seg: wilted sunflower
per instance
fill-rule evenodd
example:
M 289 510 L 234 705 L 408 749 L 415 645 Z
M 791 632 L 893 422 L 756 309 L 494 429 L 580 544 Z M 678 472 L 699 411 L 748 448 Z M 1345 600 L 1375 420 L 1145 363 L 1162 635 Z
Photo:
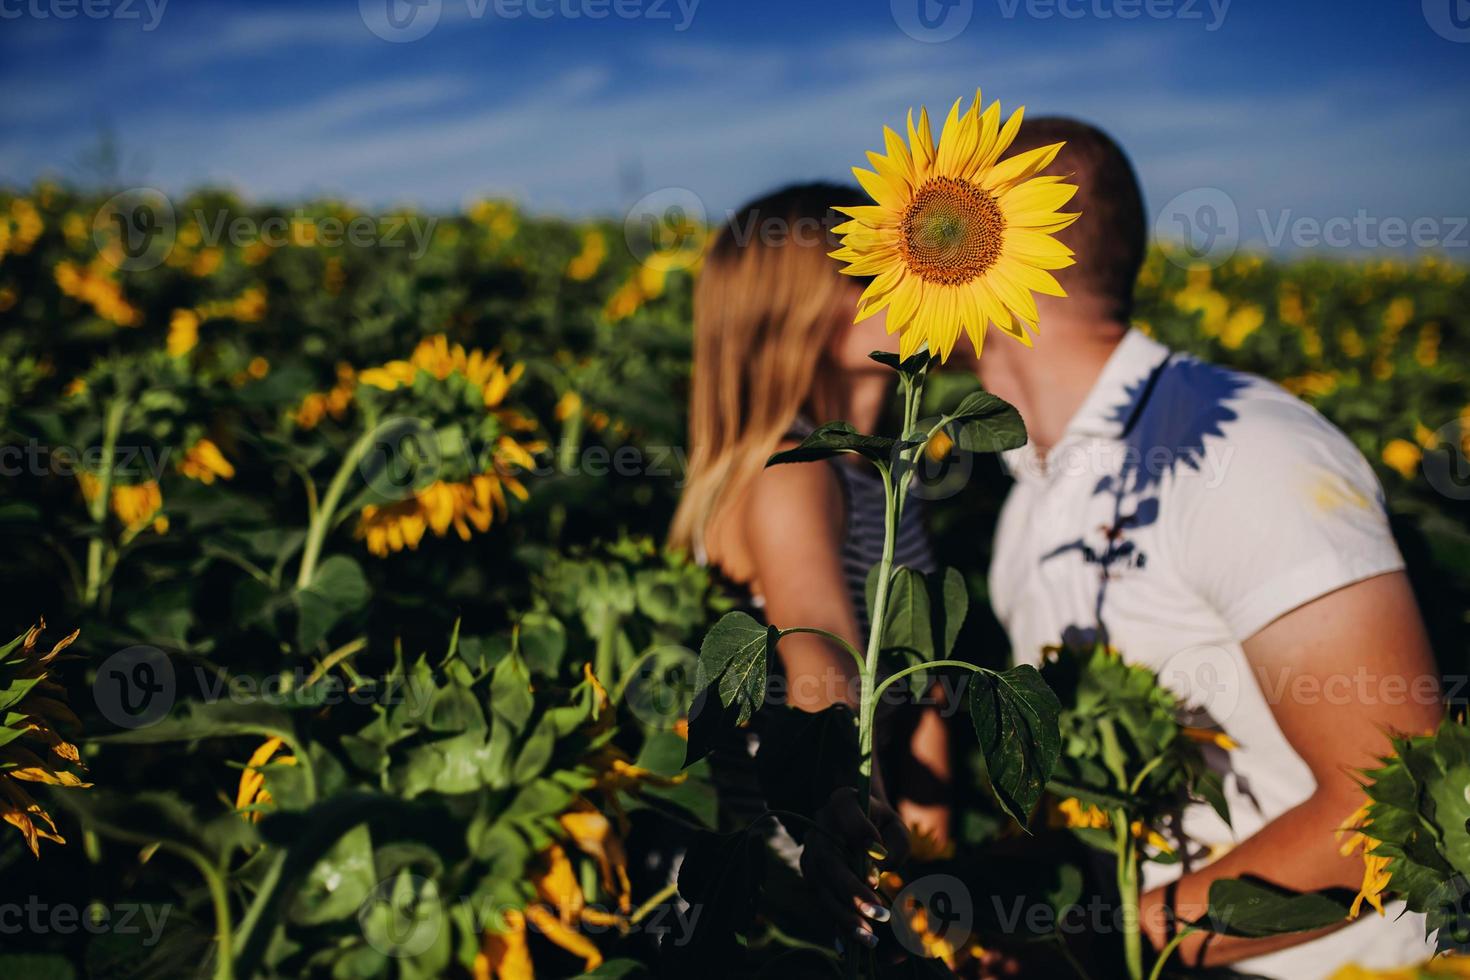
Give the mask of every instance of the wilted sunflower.
M 0 818 L 19 829 L 34 856 L 39 857 L 39 838 L 65 843 L 46 810 L 21 786 L 27 782 L 73 787 L 90 787 L 71 769 L 83 769 L 76 746 L 65 740 L 57 729 L 81 727 L 74 714 L 64 705 L 62 688 L 48 674 L 56 656 L 78 637 L 78 630 L 61 639 L 47 654 L 37 654 L 37 642 L 45 626 L 44 619 L 26 633 L 0 648 Z
M 981 97 L 977 89 L 974 103 L 962 117 L 957 99 L 935 146 L 926 109 L 921 109 L 917 128 L 909 112 L 907 146 L 900 135 L 885 126 L 886 154 L 868 153 L 874 171 L 854 168 L 855 175 L 875 205 L 835 208 L 853 219 L 834 228 L 844 244 L 831 255 L 848 263 L 845 274 L 874 278 L 860 299 L 858 321 L 887 309 L 889 333 L 900 332 L 900 355 L 905 358 L 925 347 L 947 360 L 963 327 L 979 354 L 988 322 L 1029 346 L 1039 318 L 1033 293 L 1066 295 L 1050 271 L 1073 265 L 1073 252 L 1052 237 L 1080 216 L 1057 212 L 1077 191 L 1060 176 L 1036 176 L 1053 161 L 1064 144 L 1058 143 L 1000 160 L 1018 133 L 1024 110 L 1018 109 L 1002 127 L 998 101 L 980 113 Z

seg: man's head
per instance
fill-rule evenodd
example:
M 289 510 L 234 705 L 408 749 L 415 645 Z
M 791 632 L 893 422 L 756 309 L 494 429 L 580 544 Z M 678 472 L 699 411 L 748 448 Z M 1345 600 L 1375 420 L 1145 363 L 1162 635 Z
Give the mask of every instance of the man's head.
M 1132 312 L 1134 285 L 1145 255 L 1147 235 L 1141 192 L 1134 169 L 1125 153 L 1106 133 L 1086 123 L 1062 117 L 1026 118 L 1007 156 L 1064 141 L 1065 147 L 1044 174 L 1067 175 L 1080 189 L 1066 210 L 1081 211 L 1082 218 L 1056 236 L 1076 252 L 1076 265 L 1057 273 L 1057 278 L 1072 298 L 1094 300 L 1104 316 L 1126 323 Z

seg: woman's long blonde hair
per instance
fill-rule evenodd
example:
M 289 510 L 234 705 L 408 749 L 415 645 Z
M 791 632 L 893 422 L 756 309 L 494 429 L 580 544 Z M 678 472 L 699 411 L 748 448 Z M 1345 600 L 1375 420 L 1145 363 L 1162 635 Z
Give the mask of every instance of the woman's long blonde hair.
M 862 281 L 843 276 L 827 253 L 838 246 L 830 228 L 845 219 L 831 207 L 864 204 L 860 190 L 835 184 L 815 183 L 790 187 L 750 203 L 735 213 L 713 240 L 694 292 L 695 333 L 686 482 L 669 536 L 669 546 L 705 557 L 738 581 L 746 580 L 751 570 L 729 567 L 728 533 L 750 486 L 799 414 L 820 422 L 839 417 L 843 388 L 840 371 L 826 370 L 833 334 L 851 323 Z

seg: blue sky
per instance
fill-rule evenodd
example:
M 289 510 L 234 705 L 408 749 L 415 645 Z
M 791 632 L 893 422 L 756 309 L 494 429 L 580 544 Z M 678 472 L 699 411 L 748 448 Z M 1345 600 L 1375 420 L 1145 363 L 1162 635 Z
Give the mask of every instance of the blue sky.
M 1282 216 L 1448 218 L 1470 212 L 1470 3 L 1465 0 L 543 0 L 423 0 L 408 29 L 434 24 L 420 39 L 396 44 L 377 36 L 388 0 L 226 3 L 198 0 L 85 0 L 0 0 L 0 182 L 16 185 L 45 172 L 80 180 L 79 158 L 108 127 L 125 150 L 122 180 L 175 191 L 205 183 L 228 185 L 256 200 L 291 200 L 327 193 L 370 205 L 406 202 L 452 209 L 481 194 L 511 197 L 541 212 L 617 214 L 641 194 L 667 187 L 689 188 L 715 213 L 792 179 L 842 176 L 912 104 L 938 111 L 975 89 L 1032 113 L 1068 112 L 1112 130 L 1135 157 L 1152 210 L 1195 188 L 1220 188 L 1240 208 L 1244 238 L 1256 239 Z M 914 25 L 920 2 L 950 39 L 938 42 Z M 59 17 L 68 3 L 115 11 L 110 17 Z

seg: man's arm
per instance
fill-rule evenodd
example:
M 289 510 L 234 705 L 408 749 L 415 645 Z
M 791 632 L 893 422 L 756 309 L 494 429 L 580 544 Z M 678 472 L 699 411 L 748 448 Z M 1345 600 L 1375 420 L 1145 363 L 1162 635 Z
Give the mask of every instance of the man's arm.
M 1287 692 L 1271 708 L 1284 736 L 1313 772 L 1317 789 L 1307 801 L 1285 813 L 1215 863 L 1141 898 L 1143 928 L 1157 948 L 1172 936 L 1166 911 L 1187 922 L 1201 917 L 1207 906 L 1209 885 L 1216 879 L 1252 875 L 1298 891 L 1360 886 L 1363 868 L 1360 858 L 1341 856 L 1334 836 L 1364 800 L 1354 772 L 1371 766 L 1390 749 L 1388 732 L 1423 733 L 1433 730 L 1441 718 L 1436 669 L 1422 621 L 1405 574 L 1397 572 L 1368 579 L 1323 596 L 1280 617 L 1243 643 L 1247 659 L 1257 676 L 1273 680 L 1262 689 Z M 1321 932 L 1259 940 L 1193 935 L 1180 946 L 1184 964 L 1220 966 L 1317 939 Z M 1320 692 L 1310 699 L 1292 697 L 1293 690 Z

